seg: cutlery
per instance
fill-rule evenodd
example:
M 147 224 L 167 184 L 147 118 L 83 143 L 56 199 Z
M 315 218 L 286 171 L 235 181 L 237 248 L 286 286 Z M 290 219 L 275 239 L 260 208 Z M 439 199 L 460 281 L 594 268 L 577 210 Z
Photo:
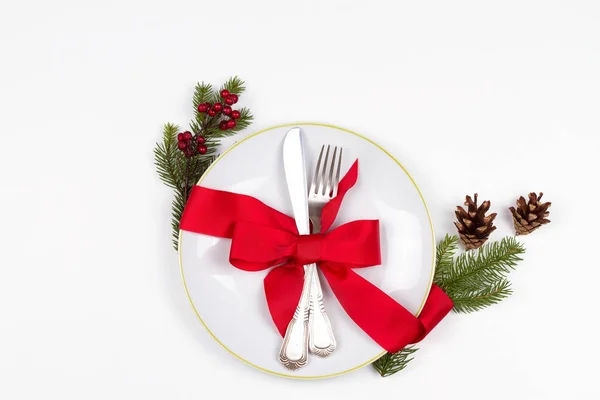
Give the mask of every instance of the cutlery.
M 342 149 L 334 146 L 330 160 L 330 153 L 332 146 L 328 145 L 321 148 L 308 196 L 309 216 L 313 226 L 313 234 L 321 231 L 321 214 L 323 206 L 337 195 L 337 190 L 340 177 L 342 157 Z M 309 349 L 311 353 L 324 357 L 330 355 L 335 349 L 337 345 L 330 321 L 324 307 L 322 290 L 318 272 L 316 266 L 308 269 L 311 279 L 309 317 Z
M 302 135 L 300 128 L 292 128 L 286 135 L 283 146 L 283 156 L 285 175 L 297 229 L 300 235 L 310 234 L 310 225 L 308 207 L 307 182 Z M 311 279 L 310 270 L 316 268 L 316 264 L 311 264 L 305 267 L 304 281 L 301 295 L 293 317 L 288 325 L 279 354 L 279 360 L 287 369 L 294 370 L 300 368 L 306 364 L 308 355 L 309 318 Z

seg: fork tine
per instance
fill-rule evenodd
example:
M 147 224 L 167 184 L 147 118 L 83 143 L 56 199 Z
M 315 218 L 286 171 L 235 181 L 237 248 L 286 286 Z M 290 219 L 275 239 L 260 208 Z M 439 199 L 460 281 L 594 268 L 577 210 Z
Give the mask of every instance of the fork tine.
M 320 184 L 319 178 L 320 176 L 320 171 L 321 161 L 325 145 L 322 145 L 320 153 L 318 157 L 317 163 L 315 169 L 314 176 L 311 185 L 310 192 L 316 194 L 317 194 L 317 188 Z
M 340 180 L 341 167 L 342 159 L 342 148 L 340 147 L 339 155 L 338 159 L 336 175 L 335 176 L 334 181 L 332 184 L 333 188 L 332 193 L 332 198 L 337 196 L 339 180 Z
M 334 184 L 333 177 L 334 179 L 333 173 L 334 175 L 335 166 L 337 151 L 337 146 L 334 146 L 334 149 L 331 161 L 331 164 L 328 169 L 328 175 L 326 183 L 326 186 L 324 194 L 329 197 L 332 193 L 332 191 Z
M 330 147 L 332 146 L 328 145 L 327 146 L 327 150 L 326 152 L 324 161 L 319 175 L 320 180 L 318 188 L 318 194 L 324 195 L 327 184 L 326 180 L 325 182 L 327 171 L 327 165 L 329 157 Z

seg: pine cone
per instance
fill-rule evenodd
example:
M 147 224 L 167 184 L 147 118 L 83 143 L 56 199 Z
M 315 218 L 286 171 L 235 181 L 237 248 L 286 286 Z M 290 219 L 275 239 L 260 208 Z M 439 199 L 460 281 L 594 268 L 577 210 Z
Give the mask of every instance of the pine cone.
M 458 205 L 455 213 L 458 221 L 454 223 L 458 230 L 459 236 L 461 240 L 467 249 L 475 249 L 480 247 L 487 241 L 489 236 L 496 228 L 492 223 L 498 213 L 493 213 L 487 216 L 484 215 L 489 209 L 491 204 L 490 201 L 484 201 L 478 208 L 477 201 L 478 194 L 476 192 L 473 199 L 467 195 L 464 205 L 469 206 L 467 210 Z
M 541 203 L 540 201 L 543 195 L 541 191 L 538 197 L 534 192 L 529 194 L 529 199 L 528 203 L 522 195 L 517 201 L 517 210 L 513 207 L 508 208 L 512 213 L 516 234 L 517 235 L 525 235 L 529 234 L 543 225 L 551 222 L 546 218 L 550 215 L 548 209 L 551 205 L 551 202 Z

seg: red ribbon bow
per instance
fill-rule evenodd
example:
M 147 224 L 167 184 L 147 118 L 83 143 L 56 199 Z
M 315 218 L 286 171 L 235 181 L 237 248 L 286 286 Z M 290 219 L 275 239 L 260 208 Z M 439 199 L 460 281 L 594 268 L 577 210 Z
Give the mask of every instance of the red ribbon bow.
M 356 183 L 358 176 L 358 160 L 339 183 L 338 195 L 323 207 L 321 232 L 309 235 L 299 235 L 293 219 L 250 196 L 196 186 L 192 190 L 181 219 L 179 227 L 183 230 L 231 239 L 230 261 L 233 266 L 246 271 L 257 271 L 275 267 L 267 275 L 264 281 L 265 294 L 271 316 L 280 334 L 284 336 L 288 324 L 292 317 L 301 292 L 304 274 L 303 265 L 316 262 L 343 308 L 354 322 L 386 351 L 397 352 L 407 345 L 422 340 L 448 313 L 453 305 L 449 297 L 438 287 L 433 285 L 421 314 L 418 318 L 374 285 L 351 269 L 380 265 L 379 224 L 378 220 L 362 220 L 350 222 L 330 230 L 346 193 Z

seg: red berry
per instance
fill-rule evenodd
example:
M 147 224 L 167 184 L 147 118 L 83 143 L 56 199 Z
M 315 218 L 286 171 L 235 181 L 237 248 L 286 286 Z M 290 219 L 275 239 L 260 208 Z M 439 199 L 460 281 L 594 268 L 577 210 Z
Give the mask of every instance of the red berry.
M 224 98 L 228 97 L 230 94 L 230 93 L 227 89 L 223 89 L 220 93 L 221 97 Z
M 212 117 L 214 117 L 216 115 L 216 111 L 214 109 L 210 109 L 208 112 L 208 115 Z
M 234 104 L 234 100 L 233 99 L 230 94 L 230 96 L 229 96 L 224 100 L 227 105 L 232 105 Z
M 196 142 L 200 144 L 204 144 L 205 142 L 206 141 L 204 136 L 200 135 L 199 135 L 197 136 L 196 137 Z
M 202 113 L 206 112 L 207 111 L 209 107 L 206 103 L 203 103 L 198 106 L 198 111 Z
M 231 98 L 234 104 L 237 103 L 238 100 L 238 96 L 236 94 L 232 94 L 227 98 Z
M 192 136 L 191 132 L 187 131 L 183 133 L 183 136 L 184 140 L 191 140 Z
M 227 127 L 228 129 L 232 129 L 235 128 L 236 124 L 235 120 L 232 119 L 227 121 Z
M 232 112 L 232 108 L 228 106 L 224 106 L 222 112 L 226 115 L 230 115 Z
M 205 145 L 201 144 L 199 146 L 198 144 L 197 150 L 199 154 L 205 154 L 207 151 L 207 147 Z
M 192 157 L 194 154 L 194 149 L 191 147 L 187 147 L 184 151 L 184 155 L 187 157 Z
M 238 110 L 234 110 L 233 112 L 232 110 L 231 117 L 235 119 L 236 119 L 240 118 L 240 114 L 241 115 L 239 111 Z
M 215 103 L 212 108 L 216 111 L 218 112 L 222 110 L 223 106 L 221 103 Z
M 181 142 L 184 140 L 186 139 L 184 139 L 184 135 L 183 133 L 179 133 L 177 136 L 178 141 Z
M 179 141 L 178 144 L 178 148 L 181 150 L 183 150 L 187 148 L 187 143 L 184 141 Z
M 220 122 L 219 127 L 222 130 L 227 130 L 227 121 L 224 120 Z

